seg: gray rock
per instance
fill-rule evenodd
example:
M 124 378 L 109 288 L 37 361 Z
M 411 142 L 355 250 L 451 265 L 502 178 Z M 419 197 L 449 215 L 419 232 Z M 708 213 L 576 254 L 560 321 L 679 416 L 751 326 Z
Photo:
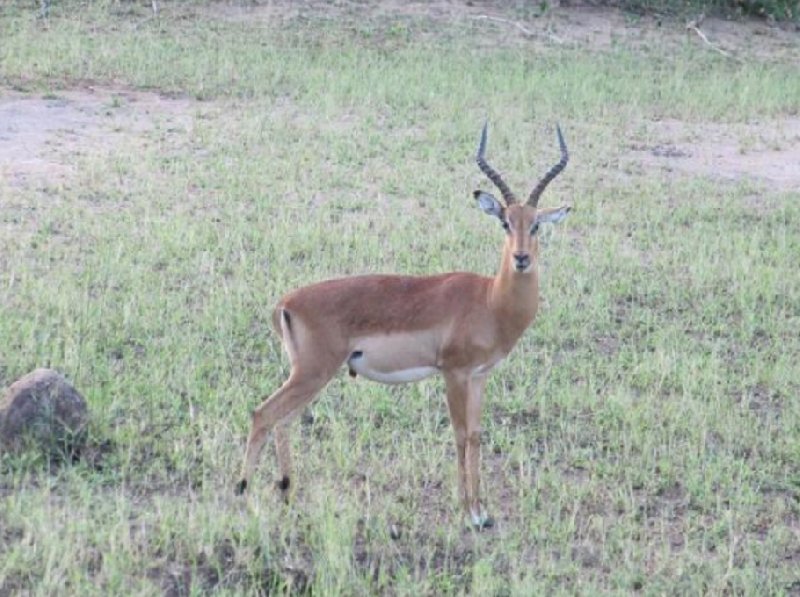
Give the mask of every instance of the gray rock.
M 59 373 L 50 369 L 37 369 L 18 380 L 11 385 L 0 403 L 0 448 L 14 452 L 33 442 L 49 452 L 58 451 L 63 453 L 74 452 L 80 449 L 80 445 L 84 440 L 85 430 L 88 419 L 87 404 L 79 392 Z

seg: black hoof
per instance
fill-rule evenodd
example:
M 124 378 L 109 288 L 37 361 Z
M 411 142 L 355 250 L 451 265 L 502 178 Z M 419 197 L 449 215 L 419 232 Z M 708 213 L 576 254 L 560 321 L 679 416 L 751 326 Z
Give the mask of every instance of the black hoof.
M 247 487 L 247 480 L 245 479 L 241 479 L 237 484 L 235 488 L 235 494 L 237 495 L 243 495 Z
M 469 525 L 475 530 L 479 531 L 492 528 L 495 524 L 494 519 L 490 516 L 484 515 L 477 519 L 473 516 L 469 522 Z

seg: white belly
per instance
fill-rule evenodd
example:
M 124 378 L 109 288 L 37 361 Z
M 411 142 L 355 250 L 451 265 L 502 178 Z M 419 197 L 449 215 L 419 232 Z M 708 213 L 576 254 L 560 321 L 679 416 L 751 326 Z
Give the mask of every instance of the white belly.
M 499 354 L 487 362 L 474 368 L 472 371 L 472 375 L 486 375 L 492 370 L 505 358 L 506 354 Z
M 347 363 L 352 373 L 361 375 L 370 380 L 388 384 L 394 384 L 418 381 L 440 371 L 436 365 L 436 353 L 435 344 L 429 331 L 416 333 L 398 333 L 386 335 L 359 338 L 354 342 L 353 351 Z
M 432 375 L 439 370 L 435 367 L 417 367 L 387 371 L 372 369 L 367 365 L 360 362 L 365 359 L 351 359 L 349 362 L 350 369 L 359 375 L 371 380 L 386 384 L 395 384 L 418 381 Z

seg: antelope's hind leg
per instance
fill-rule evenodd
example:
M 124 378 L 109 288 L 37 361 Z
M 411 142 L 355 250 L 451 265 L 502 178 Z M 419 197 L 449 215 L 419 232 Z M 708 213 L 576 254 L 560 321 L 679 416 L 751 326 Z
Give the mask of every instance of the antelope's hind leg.
M 329 381 L 346 358 L 346 347 L 339 347 L 335 339 L 323 333 L 312 333 L 295 318 L 295 323 L 289 326 L 290 317 L 284 310 L 281 315 L 282 319 L 280 329 L 285 349 L 291 361 L 291 372 L 289 377 L 279 389 L 267 398 L 253 412 L 252 422 L 247 444 L 241 478 L 236 487 L 236 493 L 241 494 L 246 490 L 255 468 L 269 432 L 274 431 L 277 457 L 281 476 L 278 486 L 285 493 L 290 486 L 291 466 L 290 445 L 286 426 L 319 392 Z
M 282 494 L 285 501 L 288 501 L 290 484 L 290 480 L 292 475 L 292 462 L 288 423 L 278 423 L 273 430 L 276 453 L 280 475 L 277 485 Z
M 280 489 L 288 489 L 290 482 L 290 451 L 286 426 L 290 419 L 312 400 L 327 383 L 331 376 L 315 375 L 304 375 L 293 367 L 292 373 L 287 381 L 274 393 L 253 411 L 252 422 L 247 444 L 241 478 L 236 487 L 236 493 L 241 494 L 246 490 L 256 466 L 269 432 L 275 430 L 276 449 L 282 478 L 279 483 Z

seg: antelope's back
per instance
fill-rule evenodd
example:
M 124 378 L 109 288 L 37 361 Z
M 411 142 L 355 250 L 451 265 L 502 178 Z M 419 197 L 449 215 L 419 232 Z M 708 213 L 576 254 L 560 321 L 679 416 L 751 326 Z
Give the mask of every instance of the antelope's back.
M 412 331 L 437 327 L 458 314 L 460 305 L 485 303 L 487 290 L 492 279 L 465 272 L 455 272 L 431 276 L 367 275 L 323 281 L 296 290 L 283 297 L 277 306 L 309 323 L 337 327 L 342 330 L 348 330 L 350 336 L 377 332 Z

